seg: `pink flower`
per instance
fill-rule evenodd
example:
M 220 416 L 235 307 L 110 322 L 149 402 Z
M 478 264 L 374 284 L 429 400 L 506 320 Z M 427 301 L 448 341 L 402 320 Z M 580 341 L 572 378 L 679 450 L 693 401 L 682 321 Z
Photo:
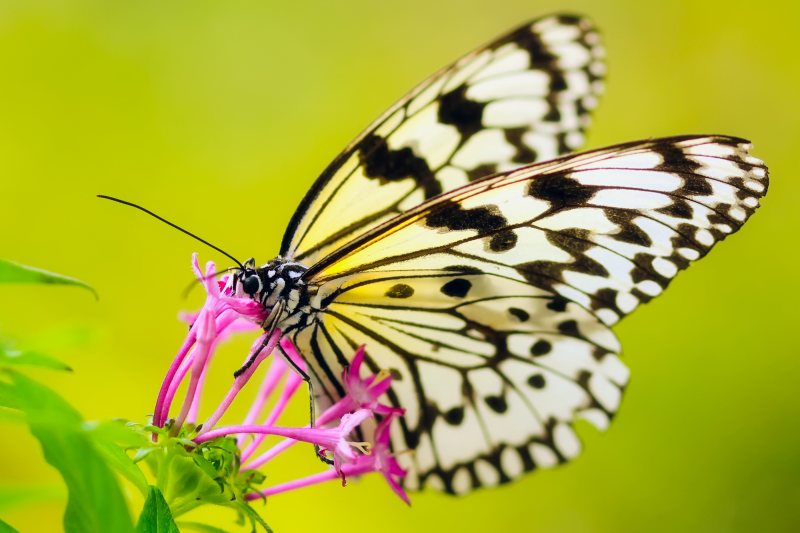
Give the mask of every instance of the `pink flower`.
M 402 488 L 401 481 L 407 473 L 399 464 L 391 452 L 390 445 L 390 426 L 397 413 L 391 413 L 379 423 L 375 431 L 374 444 L 370 454 L 360 456 L 352 466 L 348 465 L 343 468 L 343 475 L 360 475 L 367 472 L 381 472 L 392 489 L 406 504 L 410 505 L 410 499 Z
M 368 409 L 379 415 L 404 414 L 404 409 L 393 408 L 377 401 L 391 386 L 392 376 L 386 371 L 382 371 L 375 375 L 371 375 L 366 378 L 361 378 L 361 370 L 365 356 L 365 349 L 362 345 L 357 350 L 350 365 L 343 373 L 343 383 L 347 394 L 333 405 L 318 419 L 318 423 L 324 424 L 331 420 L 339 417 L 343 414 L 358 409 Z
M 225 275 L 220 280 L 216 280 L 214 274 L 216 270 L 213 262 L 208 262 L 205 276 L 200 269 L 196 253 L 192 255 L 192 267 L 199 280 L 205 287 L 207 296 L 204 306 L 197 314 L 183 316 L 191 320 L 190 332 L 180 349 L 167 373 L 160 389 L 153 415 L 153 425 L 161 427 L 165 424 L 174 396 L 187 373 L 191 370 L 191 377 L 182 409 L 176 418 L 175 432 L 191 414 L 197 412 L 205 371 L 217 345 L 235 332 L 259 329 L 257 325 L 267 318 L 267 311 L 252 299 L 231 296 L 232 276 Z
M 344 485 L 344 478 L 342 472 L 343 464 L 354 463 L 358 457 L 354 450 L 357 446 L 362 453 L 369 449 L 369 443 L 354 443 L 346 439 L 364 420 L 373 416 L 372 412 L 366 409 L 362 409 L 352 413 L 343 415 L 337 428 L 324 429 L 302 428 L 295 430 L 293 434 L 284 435 L 294 439 L 317 444 L 325 451 L 329 451 L 333 453 L 334 468 L 342 477 Z
M 333 467 L 312 476 L 269 487 L 246 496 L 250 500 L 339 478 L 345 483 L 346 477 L 380 472 L 395 493 L 408 504 L 408 498 L 400 484 L 405 472 L 390 453 L 390 423 L 404 411 L 378 402 L 391 385 L 392 376 L 384 370 L 375 375 L 364 371 L 365 350 L 363 346 L 357 350 L 349 367 L 343 374 L 343 383 L 347 394 L 320 415 L 314 427 L 290 428 L 276 425 L 285 408 L 303 383 L 302 378 L 280 357 L 273 357 L 256 396 L 243 422 L 238 425 L 217 426 L 239 393 L 278 344 L 298 368 L 305 369 L 305 362 L 288 338 L 282 338 L 282 332 L 276 329 L 269 334 L 264 333 L 255 340 L 245 361 L 252 361 L 245 371 L 236 376 L 230 389 L 209 418 L 197 426 L 197 434 L 189 435 L 198 444 L 229 435 L 238 435 L 239 458 L 237 464 L 243 464 L 242 471 L 259 468 L 298 442 L 312 443 L 333 459 Z M 170 368 L 160 390 L 153 419 L 154 426 L 164 426 L 168 420 L 170 408 L 176 392 L 188 374 L 189 382 L 183 405 L 171 426 L 171 434 L 178 434 L 185 421 L 196 425 L 203 384 L 209 364 L 219 344 L 235 333 L 259 330 L 268 317 L 268 310 L 241 290 L 233 291 L 233 276 L 226 274 L 216 279 L 215 263 L 207 262 L 205 274 L 201 271 L 195 254 L 192 268 L 206 290 L 206 301 L 200 312 L 182 315 L 191 325 L 189 333 Z M 366 421 L 377 416 L 380 420 L 373 432 L 366 426 L 360 430 L 368 438 L 368 442 L 352 442 L 351 434 Z M 256 456 L 266 436 L 284 438 Z M 273 402 L 269 401 L 276 393 L 279 397 Z M 267 404 L 273 405 L 267 413 Z
M 209 431 L 193 440 L 198 444 L 224 435 L 248 433 L 281 436 L 298 441 L 310 443 L 317 445 L 324 451 L 332 452 L 334 468 L 344 481 L 342 470 L 344 465 L 356 463 L 359 457 L 356 451 L 367 454 L 371 447 L 370 443 L 349 441 L 348 437 L 361 423 L 374 415 L 368 409 L 362 409 L 355 412 L 343 415 L 337 427 L 331 428 L 288 428 L 264 425 L 253 425 L 231 426 Z

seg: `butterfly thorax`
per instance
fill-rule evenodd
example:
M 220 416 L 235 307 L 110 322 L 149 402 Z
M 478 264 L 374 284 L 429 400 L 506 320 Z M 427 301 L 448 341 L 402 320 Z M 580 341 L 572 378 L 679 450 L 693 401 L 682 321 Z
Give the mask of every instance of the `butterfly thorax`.
M 279 305 L 281 316 L 277 318 L 280 323 L 290 316 L 303 314 L 308 305 L 308 297 L 303 274 L 309 269 L 304 264 L 278 257 L 257 268 L 248 266 L 253 262 L 249 262 L 236 276 L 243 292 L 262 305 L 266 309 L 271 311 Z

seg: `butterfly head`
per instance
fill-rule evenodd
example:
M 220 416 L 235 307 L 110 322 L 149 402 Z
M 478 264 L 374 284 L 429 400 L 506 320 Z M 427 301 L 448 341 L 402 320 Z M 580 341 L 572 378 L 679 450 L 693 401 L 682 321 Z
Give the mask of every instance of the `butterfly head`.
M 255 266 L 255 259 L 250 257 L 242 266 L 235 275 L 234 282 L 234 293 L 236 288 L 236 284 L 240 284 L 244 293 L 252 297 L 254 297 L 263 290 L 263 282 Z

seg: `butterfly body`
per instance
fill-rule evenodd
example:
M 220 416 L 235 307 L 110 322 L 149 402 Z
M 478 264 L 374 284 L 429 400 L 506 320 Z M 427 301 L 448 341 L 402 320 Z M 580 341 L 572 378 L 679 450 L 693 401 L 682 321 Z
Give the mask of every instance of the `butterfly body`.
M 581 418 L 604 430 L 617 411 L 628 377 L 611 325 L 661 293 L 674 276 L 744 224 L 768 189 L 767 169 L 743 139 L 713 134 L 641 140 L 574 155 L 602 87 L 603 52 L 591 22 L 575 16 L 550 16 L 526 24 L 439 71 L 394 105 L 328 167 L 305 197 L 285 233 L 279 257 L 256 269 L 248 265 L 235 275 L 243 292 L 274 312 L 268 325 L 282 330 L 304 357 L 315 403 L 324 408 L 345 395 L 342 374 L 357 346 L 366 345 L 365 363 L 370 371 L 390 370 L 394 379 L 384 401 L 406 410 L 390 431 L 394 451 L 414 450 L 398 457 L 408 471 L 406 488 L 431 487 L 454 493 L 508 482 L 531 470 L 554 466 L 575 457 L 582 448 L 572 425 Z
M 249 266 L 252 260 L 235 274 L 234 292 L 239 287 L 241 292 L 261 304 L 266 310 L 271 312 L 279 307 L 280 316 L 272 317 L 272 321 L 277 325 L 284 326 L 294 317 L 308 316 L 311 312 L 310 296 L 302 276 L 307 272 L 308 267 L 298 262 L 279 256 L 257 268 Z

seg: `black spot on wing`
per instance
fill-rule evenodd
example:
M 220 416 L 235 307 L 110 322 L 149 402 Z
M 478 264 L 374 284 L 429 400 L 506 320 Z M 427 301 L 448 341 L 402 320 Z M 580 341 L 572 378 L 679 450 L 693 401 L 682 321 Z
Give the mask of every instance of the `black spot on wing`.
M 518 273 L 524 277 L 528 283 L 543 289 L 555 292 L 553 286 L 564 281 L 564 272 L 568 270 L 605 278 L 610 277 L 610 273 L 602 264 L 586 255 L 581 254 L 576 256 L 572 262 L 567 263 L 541 260 L 518 264 L 514 266 Z M 600 302 L 598 298 L 594 298 L 593 306 Z
M 558 149 L 558 153 L 565 154 L 573 151 L 571 146 L 567 142 L 567 138 L 568 132 L 561 132 L 556 135 L 556 141 Z
M 438 118 L 441 123 L 451 125 L 457 128 L 459 132 L 465 139 L 482 129 L 482 115 L 486 104 L 470 100 L 466 96 L 467 86 L 463 84 L 442 96 L 439 103 Z
M 455 407 L 445 412 L 443 416 L 446 422 L 451 425 L 460 425 L 463 421 L 465 412 L 463 407 L 459 406 L 460 407 Z
M 561 114 L 557 107 L 558 106 L 551 105 L 549 111 L 544 115 L 543 119 L 546 121 L 555 122 L 559 122 L 561 119 Z
M 488 396 L 485 398 L 485 402 L 490 409 L 497 413 L 503 413 L 507 411 L 508 407 L 507 401 L 504 397 L 500 396 Z
M 528 194 L 535 198 L 550 202 L 554 210 L 567 206 L 586 204 L 593 196 L 595 191 L 591 188 L 583 185 L 576 180 L 557 174 L 539 176 L 533 179 L 530 184 Z
M 529 320 L 530 316 L 528 312 L 522 309 L 514 307 L 510 307 L 508 310 L 509 314 L 516 318 L 520 322 L 525 322 Z
M 546 383 L 544 376 L 540 374 L 534 374 L 528 378 L 527 382 L 529 386 L 535 389 L 541 389 L 545 387 Z
M 567 299 L 561 296 L 555 296 L 545 305 L 548 309 L 559 312 L 564 312 L 566 309 L 568 303 Z
M 516 234 L 512 230 L 507 230 L 496 233 L 492 235 L 489 241 L 489 249 L 494 252 L 502 252 L 510 250 L 516 246 L 518 238 Z
M 496 206 L 490 205 L 466 209 L 454 202 L 443 202 L 441 206 L 430 213 L 426 218 L 425 222 L 427 226 L 435 228 L 445 228 L 449 230 L 466 230 L 470 229 L 477 230 L 480 235 L 506 227 L 507 221 Z
M 550 94 L 560 92 L 566 90 L 568 86 L 565 78 L 560 71 L 551 71 L 550 74 L 551 78 L 549 86 Z M 553 120 L 551 119 L 545 119 L 548 120 Z
M 505 130 L 504 135 L 506 141 L 514 147 L 516 151 L 514 155 L 511 159 L 512 162 L 520 164 L 529 164 L 537 160 L 537 153 L 524 142 L 523 137 L 529 130 L 528 128 L 512 128 Z
M 713 189 L 709 181 L 704 177 L 693 175 L 683 177 L 684 184 L 681 189 L 681 193 L 697 196 L 708 196 L 713 195 Z
M 554 15 L 555 19 L 562 25 L 569 26 L 579 26 L 584 20 L 580 16 L 568 13 L 563 13 L 561 14 Z
M 466 171 L 468 179 L 471 182 L 491 175 L 497 172 L 497 164 L 482 164 L 478 166 L 473 168 Z
M 579 228 L 566 228 L 556 232 L 551 232 L 547 234 L 547 240 L 552 244 L 568 252 L 572 255 L 576 255 L 588 251 L 593 245 L 591 238 L 591 234 L 588 230 Z
M 544 68 L 551 72 L 556 72 L 559 70 L 557 66 L 557 58 L 548 48 L 539 36 L 527 27 L 523 27 L 518 30 L 511 36 L 518 46 L 527 52 L 530 59 L 529 63 L 532 68 Z
M 578 324 L 576 320 L 566 320 L 558 325 L 558 329 L 562 334 L 567 335 L 573 337 L 581 337 L 581 335 L 578 328 Z
M 656 211 L 675 218 L 686 219 L 692 219 L 693 215 L 693 209 L 690 204 L 686 200 L 675 198 L 670 205 L 656 209 Z
M 530 350 L 531 355 L 536 357 L 548 354 L 552 349 L 552 345 L 549 341 L 543 340 L 539 340 L 533 344 Z
M 635 244 L 645 247 L 650 247 L 652 244 L 652 240 L 648 234 L 635 223 L 635 218 L 640 216 L 638 212 L 618 209 L 605 209 L 604 213 L 607 218 L 618 226 L 621 230 L 609 236 L 617 241 Z
M 383 137 L 373 134 L 368 134 L 360 143 L 358 147 L 358 155 L 365 174 L 369 178 L 387 182 L 398 181 L 409 178 L 413 179 L 424 192 L 426 198 L 430 198 L 443 192 L 440 184 L 435 178 L 425 159 L 418 157 L 410 147 L 391 149 Z
M 448 282 L 442 286 L 441 291 L 444 294 L 451 297 L 464 298 L 468 293 L 472 286 L 471 282 L 462 278 L 457 278 Z
M 392 286 L 385 294 L 388 298 L 408 298 L 414 294 L 414 289 L 410 286 L 406 284 L 399 283 Z
M 443 270 L 451 272 L 456 272 L 460 274 L 483 274 L 483 271 L 476 267 L 468 265 L 451 265 L 443 268 Z
M 663 160 L 662 164 L 655 168 L 665 172 L 671 172 L 694 173 L 702 166 L 693 160 L 688 159 L 683 149 L 671 143 L 662 143 L 652 147 L 652 150 L 662 156 Z

